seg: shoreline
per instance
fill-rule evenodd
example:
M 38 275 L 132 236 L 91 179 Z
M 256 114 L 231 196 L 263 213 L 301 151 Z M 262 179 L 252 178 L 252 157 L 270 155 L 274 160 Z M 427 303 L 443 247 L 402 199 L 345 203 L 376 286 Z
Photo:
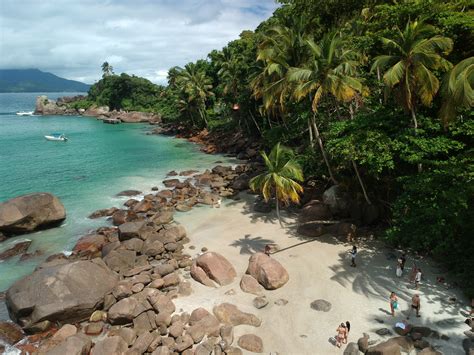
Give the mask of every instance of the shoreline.
M 220 209 L 210 209 L 207 205 L 190 212 L 177 214 L 177 221 L 186 227 L 189 241 L 183 244 L 183 251 L 193 260 L 203 247 L 223 254 L 237 270 L 237 276 L 231 284 L 211 289 L 190 278 L 186 267 L 177 269 L 182 282 L 189 282 L 193 291 L 190 295 L 182 295 L 173 299 L 178 313 L 191 312 L 199 307 L 204 307 L 210 312 L 218 303 L 227 302 L 234 304 L 242 311 L 252 313 L 262 320 L 262 325 L 257 328 L 247 325 L 234 326 L 234 339 L 247 333 L 256 334 L 263 340 L 265 353 L 274 352 L 285 354 L 335 354 L 343 352 L 328 342 L 328 338 L 334 335 L 334 329 L 340 321 L 350 320 L 353 328 L 349 341 L 355 341 L 365 333 L 370 334 L 370 341 L 382 342 L 394 336 L 393 326 L 394 322 L 386 313 L 388 293 L 395 288 L 398 293 L 404 310 L 412 292 L 406 285 L 398 286 L 393 267 L 394 253 L 379 242 L 360 240 L 361 265 L 357 270 L 349 268 L 345 256 L 350 245 L 328 235 L 308 241 L 295 233 L 296 219 L 288 215 L 289 228 L 282 230 L 275 219 L 274 213 L 260 214 L 253 210 L 254 197 L 241 191 L 236 200 L 226 200 Z M 456 306 L 444 302 L 454 293 L 458 301 L 464 299 L 459 290 L 442 290 L 432 278 L 439 272 L 423 265 L 430 278 L 420 293 L 428 298 L 423 303 L 422 318 L 414 321 L 414 325 L 428 326 L 440 334 L 448 336 L 450 341 L 429 338 L 431 345 L 442 345 L 441 350 L 448 354 L 462 353 L 462 317 L 455 313 Z M 240 279 L 245 272 L 250 253 L 261 250 L 265 239 L 276 244 L 280 251 L 272 255 L 288 270 L 290 277 L 289 283 L 276 291 L 263 291 L 270 303 L 265 307 L 257 310 L 251 303 L 255 296 L 242 291 L 239 285 Z M 315 311 L 309 306 L 315 299 L 324 299 L 332 303 L 332 308 L 328 313 Z M 72 255 L 80 259 L 100 256 L 96 249 L 87 250 L 85 255 Z M 204 139 L 182 137 L 201 145 L 202 150 L 211 147 Z M 381 336 L 374 332 L 383 328 L 389 329 L 391 335 Z M 44 347 L 51 338 L 49 333 L 39 343 Z M 113 229 L 104 228 L 104 234 L 113 233 Z M 80 333 L 90 323 L 81 323 Z M 200 219 L 193 218 L 192 213 L 200 213 Z M 93 341 L 101 342 L 99 338 L 92 337 Z M 147 199 L 145 195 L 138 203 Z M 113 326 L 107 331 L 112 334 Z M 403 313 L 397 319 L 404 318 Z M 460 334 L 454 333 L 455 328 Z M 213 153 L 211 148 L 207 153 Z

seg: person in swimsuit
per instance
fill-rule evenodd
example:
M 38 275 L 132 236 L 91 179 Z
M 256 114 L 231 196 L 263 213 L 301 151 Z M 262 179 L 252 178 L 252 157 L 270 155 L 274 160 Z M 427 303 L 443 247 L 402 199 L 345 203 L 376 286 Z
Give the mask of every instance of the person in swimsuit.
M 357 247 L 355 246 L 354 245 L 350 253 L 351 255 L 351 267 L 356 267 L 356 263 L 355 260 L 357 253 Z
M 337 347 L 341 347 L 341 345 L 347 341 L 347 329 L 345 324 L 343 323 L 342 322 L 338 328 L 337 327 L 336 333 L 337 331 L 336 341 L 336 345 Z
M 349 321 L 347 321 L 345 322 L 346 328 L 346 335 L 345 342 L 346 344 L 348 340 L 348 336 L 350 332 L 351 325 Z
M 406 255 L 407 254 L 403 253 L 400 258 L 401 262 L 400 267 L 401 265 L 402 272 L 403 272 L 405 267 L 406 261 Z
M 393 292 L 391 292 L 390 298 L 389 298 L 391 314 L 393 316 L 395 316 L 395 311 L 398 307 L 398 299 L 395 293 Z
M 415 294 L 412 298 L 411 306 L 407 317 L 408 320 L 413 310 L 415 310 L 416 314 L 416 317 L 420 317 L 419 313 L 420 307 L 420 298 L 418 294 Z
M 419 283 L 420 285 L 422 275 L 421 270 L 422 269 L 418 268 L 416 273 L 414 283 L 415 281 L 415 289 L 418 290 L 419 288 Z

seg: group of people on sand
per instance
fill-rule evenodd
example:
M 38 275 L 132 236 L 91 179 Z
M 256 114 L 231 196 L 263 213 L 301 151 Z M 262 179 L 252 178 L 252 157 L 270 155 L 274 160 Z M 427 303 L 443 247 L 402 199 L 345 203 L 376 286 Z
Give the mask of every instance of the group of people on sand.
M 344 322 L 346 323 L 341 323 L 336 330 L 337 336 L 336 334 L 335 341 L 335 345 L 340 348 L 342 344 L 347 344 L 349 334 L 351 326 L 349 321 Z
M 411 305 L 408 311 L 408 313 L 406 318 L 408 321 L 413 311 L 413 309 L 416 313 L 416 317 L 420 317 L 420 314 L 419 314 L 421 306 L 420 298 L 419 294 L 414 294 L 411 300 Z M 389 299 L 390 311 L 391 315 L 395 317 L 395 311 L 399 310 L 398 298 L 395 292 L 391 292 Z

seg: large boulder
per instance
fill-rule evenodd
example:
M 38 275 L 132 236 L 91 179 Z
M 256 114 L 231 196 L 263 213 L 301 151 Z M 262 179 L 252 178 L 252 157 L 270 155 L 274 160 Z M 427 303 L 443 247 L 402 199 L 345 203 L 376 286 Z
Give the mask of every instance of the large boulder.
M 72 263 L 57 265 L 40 269 L 14 283 L 8 290 L 6 294 L 6 303 L 11 318 L 25 326 L 46 320 L 75 322 L 88 318 L 94 310 L 102 304 L 104 296 L 114 288 L 117 282 L 117 276 L 101 262 L 87 261 L 77 261 Z
M 300 214 L 300 218 L 301 222 L 317 221 L 324 220 L 328 220 L 332 219 L 332 215 L 329 206 L 323 203 L 318 200 L 312 200 L 303 206 Z
M 17 197 L 0 204 L 0 232 L 7 234 L 19 234 L 32 232 L 38 229 L 50 227 L 58 224 L 66 218 L 66 212 L 64 206 L 57 197 L 49 193 L 35 193 Z
M 338 216 L 346 217 L 350 214 L 350 210 L 352 202 L 350 196 L 346 190 L 342 186 L 338 185 L 333 185 L 323 193 L 323 203 L 329 206 L 331 213 Z
M 255 353 L 262 353 L 263 351 L 263 343 L 261 338 L 255 335 L 251 334 L 245 334 L 240 337 L 238 341 L 238 345 L 242 348 L 248 351 Z
M 215 252 L 206 252 L 198 257 L 195 262 L 193 266 L 191 274 L 197 281 L 201 282 L 202 278 L 197 276 L 201 274 L 199 268 L 212 280 L 221 285 L 226 285 L 231 283 L 236 276 L 236 272 L 234 268 L 226 258 L 219 254 Z
M 4 260 L 12 257 L 18 255 L 26 253 L 28 249 L 32 242 L 31 240 L 24 240 L 26 241 L 21 241 L 16 243 L 12 246 L 4 251 L 0 252 L 0 260 Z
M 322 224 L 318 222 L 306 222 L 301 224 L 300 224 L 297 229 L 297 233 L 298 233 L 305 237 L 315 238 L 323 235 L 327 233 L 327 230 L 326 225 Z
M 6 321 L 0 321 L 0 341 L 2 341 L 10 345 L 13 345 L 23 339 L 24 335 L 20 327 L 14 323 Z
M 223 303 L 213 308 L 213 312 L 219 321 L 226 324 L 236 326 L 243 324 L 250 325 L 258 328 L 261 324 L 261 320 L 254 315 L 250 313 L 246 313 L 239 310 L 235 305 L 228 303 Z
M 288 282 L 289 278 L 288 272 L 286 270 L 278 261 L 263 253 L 254 253 L 250 258 L 248 267 L 246 273 L 249 274 L 257 280 L 265 289 L 270 290 L 278 289 Z

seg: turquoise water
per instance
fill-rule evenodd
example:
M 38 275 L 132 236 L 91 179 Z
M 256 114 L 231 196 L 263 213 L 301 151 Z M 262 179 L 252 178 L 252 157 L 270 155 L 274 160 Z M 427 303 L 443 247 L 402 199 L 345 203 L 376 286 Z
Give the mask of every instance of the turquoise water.
M 70 250 L 78 238 L 90 230 L 106 223 L 104 219 L 94 221 L 86 218 L 90 213 L 97 209 L 121 205 L 126 199 L 113 196 L 124 189 L 138 189 L 147 193 L 154 185 L 158 187 L 169 170 L 202 169 L 211 167 L 216 160 L 224 160 L 224 157 L 202 154 L 199 147 L 184 140 L 146 134 L 150 129 L 150 125 L 134 124 L 109 125 L 95 119 L 76 116 L 38 116 L 28 117 L 16 116 L 15 111 L 33 111 L 36 94 L 0 94 L 0 202 L 30 192 L 50 192 L 58 196 L 66 206 L 67 218 L 61 227 L 9 239 L 0 244 L 0 252 L 20 239 L 31 239 L 33 243 L 29 251 L 41 250 L 43 256 L 21 262 L 15 258 L 0 263 L 0 291 L 7 289 L 14 281 L 32 271 L 37 264 L 50 254 Z M 69 137 L 69 142 L 53 142 L 45 140 L 43 136 L 52 132 L 63 132 Z M 0 309 L 0 319 L 6 315 Z M 49 98 L 63 95 L 54 95 L 48 94 Z

